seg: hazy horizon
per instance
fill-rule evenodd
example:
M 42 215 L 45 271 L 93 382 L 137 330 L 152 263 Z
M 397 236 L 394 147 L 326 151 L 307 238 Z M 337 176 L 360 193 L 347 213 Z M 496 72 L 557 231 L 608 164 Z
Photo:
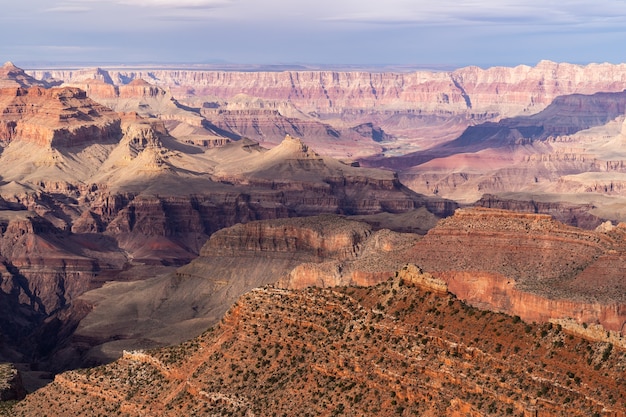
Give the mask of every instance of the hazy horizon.
M 614 64 L 624 62 L 623 46 L 626 40 L 626 3 L 617 0 L 581 1 L 571 4 L 560 4 L 535 0 L 524 1 L 444 0 L 438 2 L 393 0 L 386 2 L 343 0 L 319 0 L 315 2 L 299 3 L 282 0 L 26 0 L 3 5 L 0 33 L 6 40 L 0 48 L 0 59 L 25 67 L 37 65 L 109 65 L 150 63 L 243 65 L 396 66 L 454 68 L 470 65 L 484 67 L 497 66 L 534 65 L 542 60 L 580 64 L 609 62 Z

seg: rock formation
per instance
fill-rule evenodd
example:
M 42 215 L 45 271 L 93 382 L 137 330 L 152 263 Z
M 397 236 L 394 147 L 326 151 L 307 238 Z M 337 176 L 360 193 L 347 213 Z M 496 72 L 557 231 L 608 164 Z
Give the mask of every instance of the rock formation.
M 26 395 L 26 391 L 24 388 L 19 371 L 11 365 L 7 364 L 0 364 L 0 401 L 19 400 L 23 399 Z
M 53 84 L 58 84 L 58 82 L 54 82 L 50 83 L 36 79 L 29 75 L 20 68 L 16 67 L 12 62 L 6 62 L 0 69 L 0 89 L 5 88 L 26 88 L 34 86 L 49 87 Z
M 57 147 L 73 147 L 95 142 L 106 143 L 118 139 L 120 135 L 120 120 L 117 114 L 105 107 L 93 101 L 87 99 L 85 93 L 81 90 L 69 88 L 60 88 L 44 89 L 39 87 L 25 88 L 20 87 L 0 89 L 0 106 L 3 110 L 0 120 L 0 140 L 9 143 L 17 138 L 23 142 L 31 142 L 40 146 Z
M 566 333 L 560 326 L 528 324 L 515 317 L 474 309 L 443 290 L 442 284 L 421 279 L 417 268 L 409 267 L 398 276 L 374 287 L 311 288 L 295 291 L 268 287 L 251 291 L 240 298 L 216 327 L 181 345 L 151 351 L 127 351 L 117 362 L 101 367 L 58 374 L 53 382 L 14 406 L 12 413 L 25 416 L 39 415 L 43 406 L 56 416 L 78 413 L 171 416 L 183 414 L 286 415 L 429 415 L 464 416 L 541 415 L 561 416 L 624 415 L 626 391 L 622 375 L 626 368 L 625 351 L 607 343 L 593 343 Z M 437 291 L 428 290 L 435 283 Z
M 49 355 L 65 345 L 92 305 L 78 300 L 78 296 L 111 280 L 133 280 L 160 275 L 195 258 L 211 233 L 240 222 L 326 213 L 372 215 L 387 212 L 406 212 L 423 206 L 440 216 L 453 212 L 455 203 L 439 199 L 424 199 L 404 188 L 393 173 L 356 167 L 321 156 L 295 138 L 286 138 L 283 144 L 270 151 L 247 139 L 211 150 L 169 135 L 168 120 L 132 113 L 118 113 L 90 99 L 84 91 L 75 87 L 44 88 L 37 86 L 0 89 L 1 126 L 0 157 L 0 255 L 2 263 L 1 299 L 10 319 L 0 324 L 0 357 L 13 361 L 32 361 L 56 371 L 73 359 L 69 356 L 44 363 Z M 112 87 L 111 100 L 145 100 L 150 106 L 167 103 L 178 109 L 163 90 L 137 80 L 126 86 Z M 111 86 L 90 81 L 93 91 L 104 97 Z
M 436 277 L 445 281 L 450 291 L 470 304 L 518 315 L 528 321 L 542 322 L 559 319 L 570 319 L 584 327 L 590 324 L 599 324 L 623 341 L 626 334 L 626 302 L 621 275 L 621 260 L 626 250 L 624 228 L 619 226 L 607 233 L 587 231 L 557 223 L 549 215 L 516 213 L 475 208 L 458 210 L 454 216 L 443 220 L 416 244 L 410 258 Z
M 94 305 L 93 309 L 81 322 L 61 357 L 84 357 L 84 363 L 95 364 L 119 357 L 123 349 L 147 348 L 180 342 L 216 323 L 242 293 L 263 285 L 272 284 L 293 288 L 302 288 L 307 286 L 370 285 L 386 280 L 406 261 L 402 255 L 420 238 L 416 235 L 396 233 L 389 230 L 375 230 L 366 223 L 358 222 L 334 215 L 257 221 L 238 225 L 215 232 L 201 250 L 198 258 L 170 274 L 138 282 L 110 284 L 103 288 L 86 293 L 79 301 Z

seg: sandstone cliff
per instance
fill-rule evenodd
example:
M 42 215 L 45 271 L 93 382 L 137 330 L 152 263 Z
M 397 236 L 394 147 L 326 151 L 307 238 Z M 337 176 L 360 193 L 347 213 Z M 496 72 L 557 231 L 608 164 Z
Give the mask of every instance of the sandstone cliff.
M 556 222 L 548 215 L 516 213 L 484 209 L 459 209 L 453 217 L 443 220 L 416 244 L 412 259 L 426 270 L 447 283 L 450 291 L 470 304 L 518 315 L 526 320 L 541 322 L 556 319 L 572 319 L 580 325 L 601 324 L 605 330 L 613 332 L 621 339 L 625 336 L 626 310 L 620 267 L 625 248 L 624 229 L 618 226 L 609 233 L 586 231 Z

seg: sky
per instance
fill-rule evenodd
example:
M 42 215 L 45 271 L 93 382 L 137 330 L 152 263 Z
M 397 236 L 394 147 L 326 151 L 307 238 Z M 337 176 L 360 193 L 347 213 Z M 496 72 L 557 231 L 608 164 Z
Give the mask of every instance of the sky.
M 0 61 L 11 61 L 24 68 L 52 64 L 200 64 L 209 63 L 279 65 L 303 64 L 372 66 L 381 65 L 436 67 L 534 65 L 541 60 L 582 64 L 594 62 L 626 63 L 626 0 L 264 0 L 4 0 L 0 12 Z

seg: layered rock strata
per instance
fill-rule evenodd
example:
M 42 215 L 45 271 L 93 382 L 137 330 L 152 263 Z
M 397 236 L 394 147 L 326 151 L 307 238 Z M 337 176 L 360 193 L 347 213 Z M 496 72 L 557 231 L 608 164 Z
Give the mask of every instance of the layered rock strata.
M 41 146 L 77 146 L 97 142 L 110 142 L 120 139 L 120 120 L 117 114 L 97 103 L 87 99 L 84 91 L 70 88 L 59 88 L 45 89 L 38 87 L 31 88 L 7 88 L 0 90 L 0 106 L 3 110 L 0 120 L 0 140 L 7 143 L 17 139 L 26 142 L 32 142 Z
M 127 84 L 129 80 L 143 79 L 160 86 L 177 86 L 180 93 L 228 98 L 241 94 L 271 100 L 289 100 L 305 112 L 334 113 L 348 112 L 353 109 L 378 108 L 383 109 L 418 108 L 424 111 L 459 113 L 469 110 L 476 113 L 495 112 L 509 116 L 526 112 L 536 112 L 549 105 L 556 96 L 578 93 L 588 94 L 600 91 L 622 91 L 626 83 L 626 65 L 592 64 L 585 66 L 544 61 L 533 67 L 522 65 L 513 68 L 499 67 L 488 68 L 468 67 L 449 72 L 422 71 L 409 73 L 336 72 L 331 71 L 235 72 L 184 70 L 166 70 L 132 71 L 96 69 L 57 71 L 28 71 L 37 79 L 60 79 L 70 82 L 99 77 L 117 85 Z
M 200 256 L 171 274 L 139 282 L 111 284 L 106 287 L 86 293 L 81 299 L 96 306 L 79 325 L 70 344 L 75 356 L 83 355 L 87 363 L 96 363 L 117 358 L 123 349 L 152 347 L 179 342 L 217 322 L 242 293 L 263 285 L 274 284 L 292 288 L 300 288 L 308 286 L 371 285 L 387 279 L 406 261 L 400 255 L 420 237 L 383 230 L 374 231 L 368 224 L 333 215 L 258 221 L 241 224 L 215 232 L 200 252 Z
M 419 71 L 414 73 L 315 71 L 251 72 L 153 69 L 147 70 L 88 69 L 61 71 L 30 71 L 36 78 L 61 79 L 71 84 L 96 79 L 120 87 L 134 80 L 142 79 L 171 91 L 175 98 L 201 113 L 220 133 L 246 137 L 274 146 L 285 134 L 298 135 L 327 155 L 346 158 L 364 158 L 374 155 L 395 156 L 425 149 L 457 138 L 467 127 L 486 121 L 497 121 L 503 118 L 536 113 L 544 109 L 558 96 L 623 91 L 626 85 L 626 69 L 625 65 L 594 64 L 583 66 L 542 61 L 534 67 L 520 66 L 513 68 L 497 67 L 485 69 L 468 67 L 448 72 Z M 372 131 L 362 128 L 370 124 L 374 127 Z
M 544 322 L 550 320 L 571 319 L 584 328 L 589 324 L 599 324 L 622 340 L 625 335 L 626 309 L 621 272 L 622 260 L 626 249 L 624 228 L 619 226 L 607 233 L 581 230 L 556 222 L 548 215 L 516 213 L 476 208 L 459 210 L 453 217 L 443 220 L 417 243 L 411 258 L 426 270 L 447 283 L 450 291 L 470 304 L 518 315 L 528 321 Z
M 275 414 L 354 415 L 434 415 L 459 416 L 543 415 L 556 416 L 623 415 L 625 390 L 622 374 L 626 368 L 625 351 L 606 343 L 593 343 L 565 333 L 559 326 L 527 324 L 515 317 L 474 309 L 443 290 L 445 286 L 409 267 L 402 272 L 402 276 L 373 287 L 323 289 L 313 288 L 297 291 L 263 288 L 244 294 L 216 327 L 181 345 L 150 351 L 128 351 L 115 363 L 93 369 L 73 371 L 56 376 L 55 381 L 14 406 L 13 413 L 26 416 L 39 415 L 42 405 L 55 414 L 94 413 L 165 416 L 187 414 L 225 414 L 267 416 Z

